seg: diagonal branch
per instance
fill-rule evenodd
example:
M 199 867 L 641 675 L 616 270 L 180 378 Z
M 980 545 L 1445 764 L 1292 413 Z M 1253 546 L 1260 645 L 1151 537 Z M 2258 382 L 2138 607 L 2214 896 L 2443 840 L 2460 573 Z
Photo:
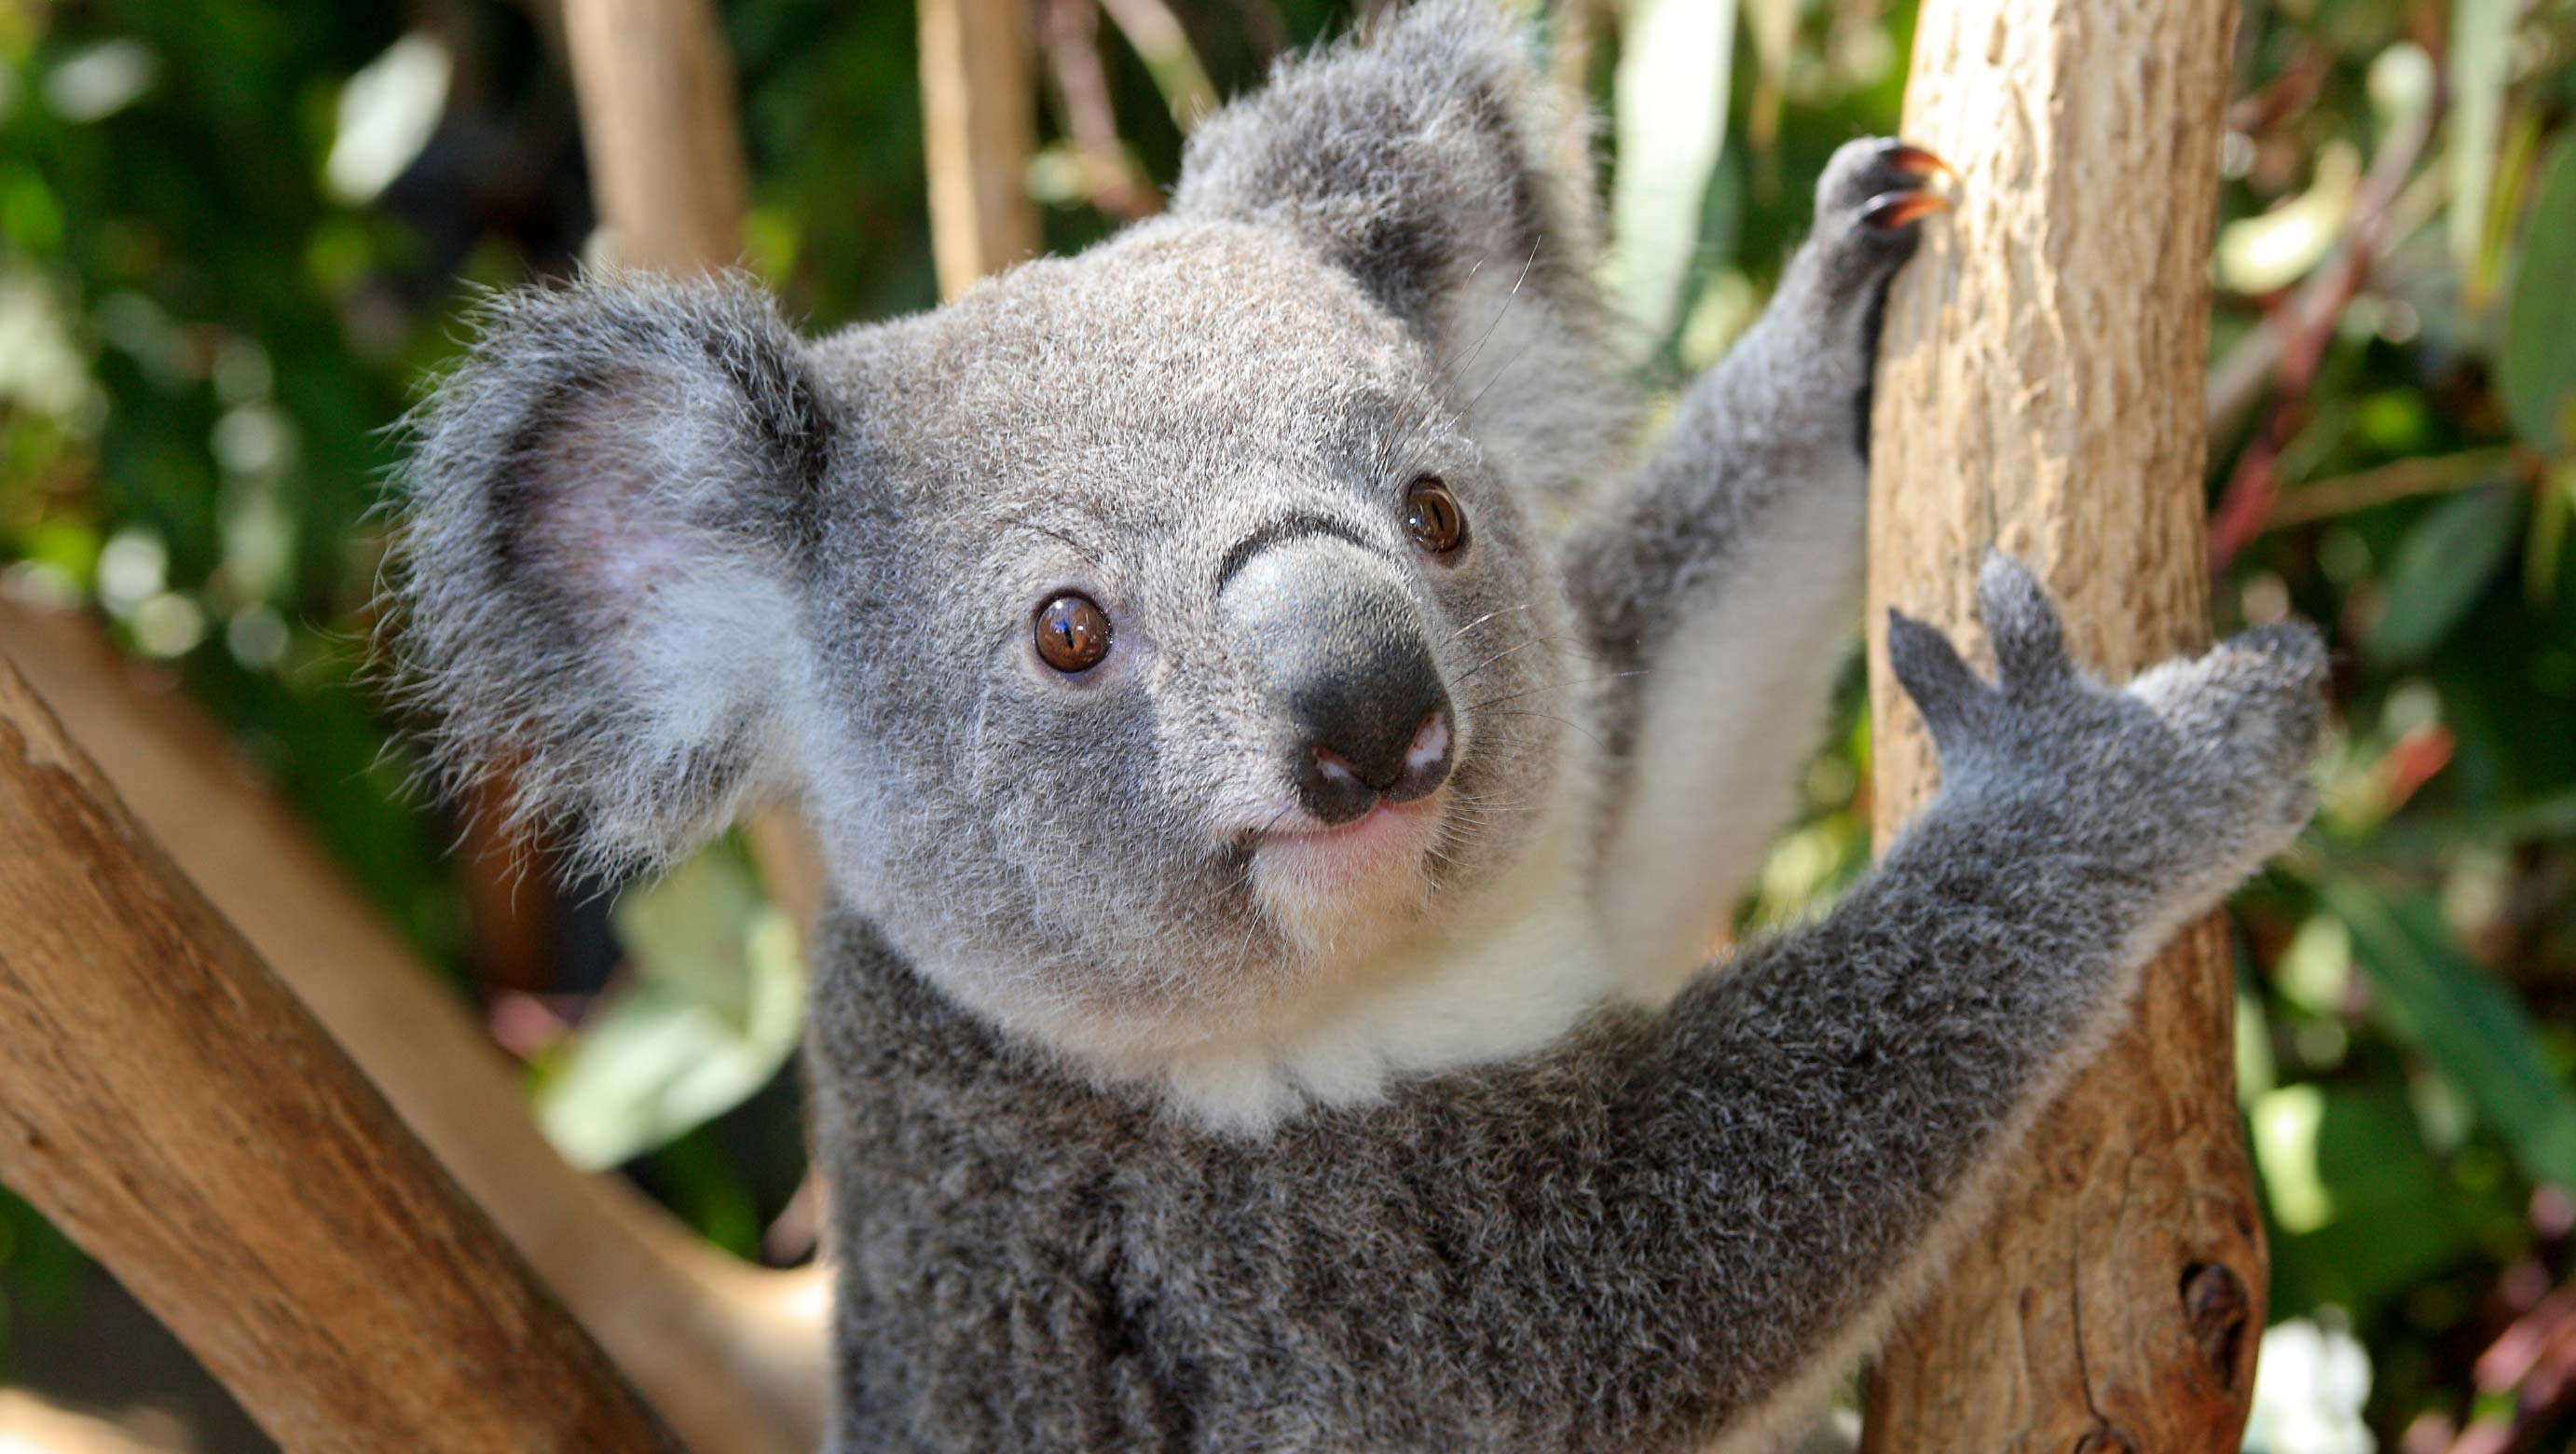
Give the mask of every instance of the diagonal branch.
M 536 1447 L 677 1451 L 678 1444 L 249 944 L 178 871 L 14 669 L 0 668 L 0 905 L 0 1020 L 12 1044 L 0 1058 L 0 1174 L 152 1308 L 275 1438 L 297 1449 L 467 1451 Z
M 821 1427 L 823 1290 L 819 1272 L 769 1273 L 745 1266 L 700 1242 L 622 1184 L 575 1173 L 535 1131 L 515 1080 L 475 1023 L 348 884 L 295 817 L 235 763 L 219 732 L 176 692 L 154 690 L 79 618 L 43 614 L 0 599 L 0 650 L 53 706 L 70 734 L 95 760 L 143 827 L 364 1070 L 405 1122 L 700 1454 L 757 1454 L 814 1446 Z

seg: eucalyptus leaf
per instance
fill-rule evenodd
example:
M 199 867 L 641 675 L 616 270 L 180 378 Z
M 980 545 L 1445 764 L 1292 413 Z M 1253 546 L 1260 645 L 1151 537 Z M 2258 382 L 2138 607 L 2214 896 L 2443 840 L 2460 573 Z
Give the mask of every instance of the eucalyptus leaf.
M 750 934 L 764 906 L 752 868 L 731 845 L 721 844 L 697 854 L 666 875 L 626 891 L 619 899 L 610 916 L 619 942 L 640 978 L 698 1003 L 739 1027 L 748 1020 L 753 969 L 749 957 Z
M 2387 606 L 2369 643 L 2370 656 L 2381 662 L 2402 662 L 2422 657 L 2444 642 L 2478 600 L 2510 552 L 2520 530 L 2527 505 L 2526 493 L 2511 484 L 2499 484 L 2457 494 L 2435 505 L 2410 529 L 2386 578 Z
M 2379 1005 L 2397 1033 L 2414 1043 L 2440 1072 L 2466 1095 L 2481 1120 L 2498 1133 L 2532 1180 L 2576 1189 L 2576 1095 L 2546 1058 L 2527 1012 L 2460 946 L 2432 896 L 2417 891 L 2387 897 L 2348 874 L 2334 873 L 2320 884 L 2322 901 L 2349 929 L 2357 956 L 2379 994 Z
M 2552 454 L 2576 454 L 2576 137 L 2560 143 L 2546 162 L 2528 218 L 2526 240 L 2510 302 L 2503 350 L 2498 362 L 2500 394 L 2517 431 L 2532 445 Z
M 797 1045 L 803 1015 L 804 975 L 795 929 L 783 913 L 767 908 L 749 924 L 742 947 L 742 1015 L 735 1020 L 673 980 L 639 977 L 619 991 L 582 1028 L 563 1057 L 537 1085 L 536 1115 L 547 1137 L 568 1160 L 589 1170 L 610 1167 L 659 1147 L 743 1102 L 775 1077 Z
M 2290 1312 L 2328 1301 L 2359 1312 L 2408 1288 L 2472 1250 L 2471 1229 L 2448 1200 L 2432 1193 L 2445 1184 L 2444 1170 L 2425 1144 L 2414 1115 L 2402 1096 L 2379 1088 L 2299 1084 L 2273 1092 L 2252 1106 L 2254 1145 L 2268 1203 L 2282 1232 L 2272 1245 L 2276 1283 Z

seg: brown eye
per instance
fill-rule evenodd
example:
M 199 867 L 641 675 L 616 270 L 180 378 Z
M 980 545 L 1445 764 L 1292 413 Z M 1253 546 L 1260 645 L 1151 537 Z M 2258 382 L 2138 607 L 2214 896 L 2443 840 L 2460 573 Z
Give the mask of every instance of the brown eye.
M 1405 528 L 1410 539 L 1425 552 L 1443 554 L 1456 550 L 1466 537 L 1466 520 L 1462 509 L 1444 483 L 1435 476 L 1423 476 L 1411 484 L 1406 497 Z
M 1070 675 L 1089 670 L 1105 658 L 1111 646 L 1111 627 L 1108 617 L 1093 601 L 1081 595 L 1068 593 L 1051 599 L 1041 609 L 1035 620 L 1035 644 L 1038 654 L 1051 668 Z

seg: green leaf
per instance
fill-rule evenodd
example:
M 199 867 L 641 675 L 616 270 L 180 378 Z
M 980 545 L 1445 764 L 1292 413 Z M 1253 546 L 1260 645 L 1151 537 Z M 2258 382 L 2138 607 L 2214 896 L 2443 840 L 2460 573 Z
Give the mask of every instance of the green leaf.
M 2414 1043 L 2434 1066 L 2466 1095 L 2482 1121 L 2498 1133 L 2532 1181 L 2576 1188 L 2576 1098 L 2546 1058 L 2527 1014 L 2458 943 L 2431 895 L 2415 891 L 2388 898 L 2347 874 L 2334 873 L 2320 883 L 2322 902 L 2349 928 L 2358 958 L 2379 993 L 2379 1005 L 2397 1033 Z
M 2293 1305 L 2331 1302 L 2359 1312 L 2420 1282 L 2472 1249 L 2468 1223 L 2439 1191 L 2447 1183 L 2442 1167 L 2424 1143 L 2416 1118 L 2402 1096 L 2384 1089 L 2310 1084 L 2287 1086 L 2259 1098 L 2249 1110 L 2252 1138 L 2266 1199 L 2281 1232 L 2273 1247 L 2276 1281 Z
M 2576 453 L 2576 137 L 2560 143 L 2545 166 L 2526 224 L 2528 233 L 2510 303 L 2503 350 L 2498 362 L 2500 391 L 2515 428 L 2531 444 L 2554 455 Z
M 2386 578 L 2387 605 L 2369 644 L 2370 656 L 2383 663 L 2418 659 L 2445 641 L 2476 602 L 2508 555 L 2521 527 L 2527 502 L 2524 490 L 2508 483 L 2456 494 L 2429 509 L 2406 536 Z
M 665 876 L 624 893 L 610 914 L 617 938 L 640 977 L 701 1004 L 737 1026 L 747 1022 L 753 977 L 748 936 L 763 905 L 753 871 L 729 843 L 701 852 Z
M 1736 7 L 1733 0 L 1639 0 L 1625 8 L 1613 106 L 1616 167 L 1612 185 L 1613 271 L 1626 312 L 1659 345 L 1675 327 L 1682 289 L 1697 248 L 1703 204 L 1725 137 Z
M 581 1027 L 570 1047 L 537 1083 L 536 1114 L 549 1139 L 575 1164 L 596 1170 L 663 1145 L 742 1102 L 774 1078 L 796 1046 L 801 1026 L 805 978 L 795 928 L 781 911 L 763 904 L 737 851 L 722 847 L 701 854 L 661 881 L 626 896 L 612 916 L 637 972 Z

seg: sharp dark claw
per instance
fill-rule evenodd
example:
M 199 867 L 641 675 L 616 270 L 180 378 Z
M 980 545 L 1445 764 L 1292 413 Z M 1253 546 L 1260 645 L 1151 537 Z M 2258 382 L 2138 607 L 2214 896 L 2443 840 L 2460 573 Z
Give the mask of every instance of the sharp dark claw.
M 1945 160 L 1928 149 L 1908 142 L 1890 142 L 1880 156 L 1882 163 L 1897 171 L 1918 177 L 1928 177 L 1936 173 L 1955 177 L 1956 172 Z
M 1927 214 L 1948 209 L 1950 204 L 1946 198 L 1926 191 L 1886 192 L 1870 199 L 1861 210 L 1860 221 L 1864 225 L 1883 232 L 1894 232 L 1909 226 Z

